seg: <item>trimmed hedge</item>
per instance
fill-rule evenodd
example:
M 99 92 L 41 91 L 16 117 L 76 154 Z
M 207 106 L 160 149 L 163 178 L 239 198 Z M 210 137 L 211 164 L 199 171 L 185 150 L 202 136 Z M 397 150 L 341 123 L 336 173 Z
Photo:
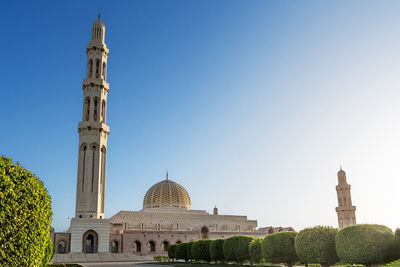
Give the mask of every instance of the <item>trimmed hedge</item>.
M 349 226 L 343 229 L 338 232 L 335 239 L 336 243 L 336 250 L 341 262 L 352 264 L 362 264 L 367 265 L 388 263 L 396 259 L 398 253 L 397 248 L 397 243 L 391 229 L 385 226 L 379 225 L 361 224 L 359 225 Z
M 187 249 L 188 243 L 184 242 L 185 243 L 180 243 L 176 245 L 175 250 L 175 258 L 177 259 L 181 259 L 185 260 L 185 263 L 188 259 L 187 253 Z
M 276 263 L 285 263 L 288 267 L 292 267 L 293 265 L 298 259 L 295 249 L 294 241 L 297 234 L 296 232 L 277 232 L 279 233 L 272 234 L 265 237 L 262 244 L 262 253 L 264 258 L 267 262 Z
M 175 255 L 176 244 L 171 244 L 168 248 L 168 256 L 170 259 L 174 259 L 176 258 Z
M 186 250 L 188 260 L 192 261 L 193 259 L 192 252 L 191 254 L 191 249 L 193 242 L 194 241 L 191 241 L 187 243 L 187 252 Z
M 217 239 L 213 240 L 210 246 L 210 258 L 217 263 L 217 261 L 224 262 L 224 255 L 223 253 L 224 239 Z
M 29 171 L 17 164 L 14 165 L 11 159 L 0 155 L 0 262 L 2 266 L 40 266 L 43 264 L 47 264 L 45 254 L 48 243 L 52 213 L 51 210 L 51 199 L 42 181 Z
M 306 263 L 317 263 L 323 266 L 328 266 L 333 265 L 339 261 L 335 246 L 335 237 L 338 231 L 337 229 L 330 227 L 326 227 L 318 226 L 313 228 L 307 228 L 299 232 L 295 239 L 295 246 L 296 252 L 301 262 Z
M 201 260 L 205 261 L 210 262 L 211 258 L 210 257 L 210 246 L 212 242 L 212 240 L 205 239 L 203 240 L 194 241 L 191 247 L 191 253 L 194 260 Z
M 252 263 L 261 263 L 263 258 L 262 257 L 262 246 L 263 238 L 255 238 L 250 242 L 249 247 L 249 252 L 250 258 Z
M 235 261 L 239 263 L 241 263 L 245 260 L 249 260 L 250 258 L 249 252 L 248 247 L 249 249 L 249 244 L 253 239 L 254 238 L 249 236 L 237 235 L 239 236 L 235 236 L 225 239 L 223 247 L 223 251 L 224 257 L 227 261 Z

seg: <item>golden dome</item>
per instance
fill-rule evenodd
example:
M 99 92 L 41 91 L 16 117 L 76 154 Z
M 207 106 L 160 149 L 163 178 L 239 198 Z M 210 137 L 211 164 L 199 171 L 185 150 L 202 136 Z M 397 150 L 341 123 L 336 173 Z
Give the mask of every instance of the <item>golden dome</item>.
M 191 201 L 189 195 L 185 189 L 185 188 L 175 182 L 168 180 L 168 174 L 166 179 L 152 186 L 147 192 L 144 198 L 143 204 L 143 208 L 162 208 L 166 207 L 173 208 L 181 208 L 189 210 L 191 209 Z

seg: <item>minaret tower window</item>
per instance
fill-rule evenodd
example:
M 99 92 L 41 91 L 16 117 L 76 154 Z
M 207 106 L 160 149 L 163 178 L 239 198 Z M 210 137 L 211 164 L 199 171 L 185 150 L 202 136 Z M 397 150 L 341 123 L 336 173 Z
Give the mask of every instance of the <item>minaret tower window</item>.
M 86 121 L 89 121 L 90 111 L 90 99 L 88 96 L 85 101 L 86 107 Z
M 102 77 L 105 82 L 106 79 L 106 64 L 107 63 L 103 62 Z
M 93 120 L 96 121 L 97 121 L 98 115 L 98 98 L 96 98 L 98 97 L 94 98 L 94 107 Z
M 100 70 L 99 69 L 100 65 L 100 61 L 98 58 L 96 61 L 96 78 L 99 78 L 100 76 L 99 72 Z
M 105 123 L 105 119 L 106 109 L 105 111 L 106 107 L 106 103 L 104 99 L 102 102 L 101 113 L 101 122 L 104 123 Z
M 92 77 L 93 65 L 93 61 L 91 58 L 88 63 L 88 68 L 87 72 L 88 78 L 91 78 Z

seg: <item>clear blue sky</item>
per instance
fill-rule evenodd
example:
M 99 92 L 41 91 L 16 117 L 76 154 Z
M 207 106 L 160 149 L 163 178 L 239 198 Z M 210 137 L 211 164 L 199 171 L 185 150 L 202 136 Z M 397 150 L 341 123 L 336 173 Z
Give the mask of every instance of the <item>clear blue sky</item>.
M 107 123 L 111 128 L 108 145 L 106 196 L 106 216 L 111 216 L 120 210 L 140 210 L 145 192 L 150 186 L 164 178 L 166 169 L 170 171 L 170 178 L 184 186 L 191 196 L 193 208 L 211 210 L 216 204 L 222 214 L 248 215 L 249 219 L 257 219 L 260 226 L 293 226 L 296 230 L 315 225 L 337 225 L 335 187 L 340 163 L 347 172 L 359 223 L 381 223 L 393 228 L 400 227 L 398 216 L 400 175 L 400 1 L 186 1 L 142 1 L 9 1 L 2 4 L 0 46 L 2 53 L 0 68 L 1 88 L 0 102 L 1 114 L 0 153 L 13 158 L 41 178 L 52 196 L 53 224 L 57 232 L 68 229 L 68 217 L 74 217 L 78 146 L 77 128 L 82 112 L 82 82 L 86 68 L 85 48 L 91 37 L 91 25 L 100 9 L 106 28 L 106 42 L 110 50 L 107 79 L 110 84 Z

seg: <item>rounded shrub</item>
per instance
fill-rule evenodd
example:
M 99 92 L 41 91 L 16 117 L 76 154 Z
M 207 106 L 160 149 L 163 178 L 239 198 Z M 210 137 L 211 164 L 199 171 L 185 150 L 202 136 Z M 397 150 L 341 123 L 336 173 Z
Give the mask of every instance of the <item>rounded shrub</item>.
M 223 247 L 223 252 L 225 260 L 230 261 L 235 261 L 239 263 L 241 263 L 245 260 L 249 260 L 250 259 L 249 250 L 249 244 L 253 239 L 254 238 L 249 236 L 237 235 L 239 236 L 235 236 L 225 239 Z
M 182 259 L 186 261 L 188 260 L 187 251 L 187 249 L 188 243 L 184 242 L 186 243 L 180 243 L 176 245 L 175 250 L 175 258 L 178 259 Z
M 250 258 L 252 262 L 257 264 L 262 262 L 262 246 L 263 238 L 255 238 L 250 242 L 249 247 L 249 252 Z
M 48 264 L 51 260 L 53 258 L 55 251 L 55 247 L 50 237 L 51 236 L 48 236 L 47 241 L 47 245 L 45 250 L 45 254 L 42 261 L 42 267 L 50 266 Z
M 393 261 L 397 256 L 397 243 L 391 229 L 385 226 L 379 225 L 361 224 L 359 225 L 349 226 L 340 230 L 337 234 L 335 239 L 336 243 L 336 250 L 341 262 L 351 264 L 362 264 L 367 266 L 375 264 L 384 264 Z
M 212 240 L 204 239 L 205 240 L 200 240 L 193 242 L 191 249 L 191 253 L 194 260 L 198 261 L 199 260 L 210 262 L 211 258 L 210 257 L 210 246 L 212 242 Z
M 210 258 L 217 263 L 217 261 L 224 262 L 223 248 L 225 239 L 216 239 L 214 240 L 213 240 L 210 246 Z
M 175 255 L 176 244 L 171 244 L 168 248 L 168 257 L 173 260 L 174 259 L 176 258 Z
M 312 228 L 307 228 L 299 232 L 295 239 L 295 247 L 297 255 L 302 263 L 317 263 L 322 265 L 320 266 L 328 266 L 333 265 L 340 261 L 336 252 L 335 241 L 335 237 L 338 231 L 337 229 L 330 227 L 326 227 L 319 226 Z
M 296 232 L 277 232 L 279 233 L 272 234 L 265 237 L 262 244 L 262 254 L 264 258 L 267 262 L 276 263 L 285 263 L 288 267 L 292 267 L 293 265 L 298 259 L 295 249 L 294 241 L 297 234 Z
M 0 262 L 2 266 L 40 266 L 46 261 L 45 252 L 48 246 L 48 242 L 51 220 L 51 199 L 42 181 L 29 171 L 17 164 L 13 164 L 12 159 L 1 156 L 0 159 Z

